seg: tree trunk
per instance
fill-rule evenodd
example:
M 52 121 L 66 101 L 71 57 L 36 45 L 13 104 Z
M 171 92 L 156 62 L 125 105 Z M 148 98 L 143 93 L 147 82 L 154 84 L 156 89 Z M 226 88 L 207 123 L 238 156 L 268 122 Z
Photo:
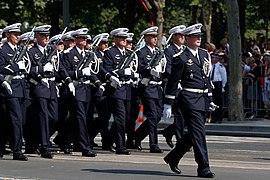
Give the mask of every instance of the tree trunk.
M 163 15 L 163 9 L 165 6 L 165 0 L 154 0 L 154 3 L 156 7 L 157 11 L 157 18 L 158 34 L 158 40 L 157 45 L 160 49 L 162 48 L 162 44 L 163 30 L 163 24 L 164 20 Z
M 241 64 L 241 38 L 240 34 L 239 15 L 239 9 L 237 0 L 226 0 L 227 11 L 228 31 L 229 43 L 230 47 L 229 52 L 229 63 L 230 61 L 229 68 L 229 110 L 228 108 L 229 114 L 229 120 L 233 121 L 238 120 L 242 121 L 244 120 L 243 111 L 242 88 Z
M 212 42 L 211 38 L 211 34 L 212 18 L 212 1 L 209 2 L 209 6 L 206 5 L 206 0 L 203 0 L 202 3 L 202 12 L 203 26 L 205 27 L 206 37 L 206 42 Z M 205 8 L 208 7 L 209 7 L 209 9 Z M 207 13 L 205 12 L 208 11 Z

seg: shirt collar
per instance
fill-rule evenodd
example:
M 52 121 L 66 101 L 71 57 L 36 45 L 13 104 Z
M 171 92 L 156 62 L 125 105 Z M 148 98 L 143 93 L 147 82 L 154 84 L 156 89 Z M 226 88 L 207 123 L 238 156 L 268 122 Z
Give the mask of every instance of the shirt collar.
M 177 48 L 178 50 L 182 48 L 182 45 L 180 46 L 174 43 L 173 43 Z
M 196 56 L 198 53 L 198 49 L 194 50 L 187 46 L 187 48 L 193 55 L 193 56 L 197 57 Z
M 120 48 L 116 46 L 122 55 L 123 55 L 124 52 L 125 54 L 125 48 L 121 49 Z
M 152 52 L 150 53 L 154 53 L 155 49 L 155 48 L 156 47 L 152 48 L 151 47 L 147 45 L 148 49 Z
M 13 50 L 15 51 L 16 45 L 11 44 L 13 43 L 8 42 L 8 44 L 12 49 Z
M 84 50 L 82 50 L 76 46 L 76 48 L 80 55 Z
M 44 51 L 45 47 L 43 47 L 38 44 L 37 45 L 38 49 L 42 52 L 43 55 L 44 53 Z

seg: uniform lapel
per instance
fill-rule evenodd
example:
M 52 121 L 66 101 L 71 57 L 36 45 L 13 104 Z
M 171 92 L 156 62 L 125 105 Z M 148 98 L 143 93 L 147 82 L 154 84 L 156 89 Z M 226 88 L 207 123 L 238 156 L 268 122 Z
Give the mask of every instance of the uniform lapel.
M 186 50 L 188 53 L 189 59 L 191 59 L 194 63 L 195 64 L 198 66 L 201 66 L 201 63 L 199 63 L 197 58 L 187 49 Z
M 200 49 L 198 49 L 198 57 L 200 62 L 199 65 L 200 66 L 202 67 L 204 62 L 201 56 L 200 57 L 201 52 L 200 54 Z

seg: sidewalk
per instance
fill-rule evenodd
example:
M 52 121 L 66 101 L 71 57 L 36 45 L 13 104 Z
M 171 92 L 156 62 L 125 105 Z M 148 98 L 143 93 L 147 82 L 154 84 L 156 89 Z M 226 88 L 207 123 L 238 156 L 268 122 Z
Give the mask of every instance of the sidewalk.
M 244 121 L 228 121 L 225 119 L 223 123 L 219 124 L 213 123 L 206 123 L 206 134 L 209 135 L 231 136 L 255 137 L 270 137 L 270 119 L 256 118 L 254 119 L 247 119 Z M 165 122 L 162 119 L 158 125 L 158 132 L 160 133 L 162 129 L 166 128 L 169 124 L 173 123 L 173 118 L 170 118 L 169 120 Z

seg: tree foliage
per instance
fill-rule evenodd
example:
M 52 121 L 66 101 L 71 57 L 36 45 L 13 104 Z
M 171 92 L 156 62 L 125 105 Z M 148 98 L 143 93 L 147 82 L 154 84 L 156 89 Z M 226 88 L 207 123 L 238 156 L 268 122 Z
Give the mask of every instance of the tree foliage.
M 88 27 L 91 36 L 103 32 L 109 32 L 113 29 L 119 27 L 126 27 L 135 33 L 137 39 L 142 30 L 151 26 L 151 22 L 149 14 L 142 5 L 141 0 L 104 0 L 100 1 L 90 0 L 86 1 L 70 0 L 70 29 L 74 29 L 82 27 Z M 164 21 L 163 26 L 165 33 L 172 27 L 180 24 L 189 25 L 194 23 L 203 22 L 203 18 L 208 18 L 212 13 L 212 25 L 209 26 L 211 38 L 209 39 L 218 46 L 220 40 L 226 36 L 227 28 L 226 8 L 224 0 L 213 0 L 209 1 L 201 0 L 188 0 L 184 1 L 174 0 L 167 0 L 163 11 Z M 26 31 L 33 26 L 44 24 L 52 24 L 52 34 L 58 33 L 63 29 L 62 0 L 1 0 L 0 5 L 0 28 L 12 23 L 19 22 L 23 23 L 23 30 Z M 241 3 L 240 9 L 240 22 L 242 38 L 250 38 L 254 39 L 264 36 L 264 41 L 267 39 L 269 15 L 270 4 L 268 0 L 238 0 L 238 3 Z M 155 0 L 147 0 L 151 3 Z M 243 13 L 241 7 L 245 8 Z M 205 30 L 206 25 L 203 30 Z

